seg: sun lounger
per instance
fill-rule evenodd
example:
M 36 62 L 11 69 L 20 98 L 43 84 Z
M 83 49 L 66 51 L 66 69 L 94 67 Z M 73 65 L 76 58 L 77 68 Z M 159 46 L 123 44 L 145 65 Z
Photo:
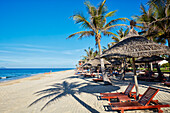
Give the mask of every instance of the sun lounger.
M 166 80 L 166 79 L 163 74 L 162 72 L 161 75 L 161 76 L 154 77 L 155 74 L 151 71 L 152 72 L 145 72 L 145 74 L 141 75 L 143 74 L 139 75 L 138 76 L 138 80 L 144 81 L 155 82 L 162 82 Z
M 92 73 L 87 73 L 82 76 L 86 77 L 95 77 L 96 75 Z
M 154 104 L 151 104 L 151 102 L 155 95 L 158 93 L 159 89 L 157 89 L 149 87 L 146 91 L 138 101 L 127 102 L 123 102 L 109 103 L 109 106 L 110 104 L 112 110 L 121 111 L 121 113 L 124 113 L 124 110 L 133 110 L 148 109 L 157 109 L 159 113 L 164 111 L 161 110 L 162 107 L 170 107 L 170 105 L 166 104 L 168 105 L 162 105 L 155 101 Z
M 95 78 L 97 79 L 91 79 L 95 82 L 103 82 L 103 78 Z
M 125 91 L 124 92 L 116 93 L 100 93 L 101 97 L 101 99 L 108 99 L 109 101 L 114 98 L 117 98 L 120 102 L 125 101 L 130 101 L 130 98 L 128 97 L 133 97 L 132 93 L 135 94 L 135 92 L 132 92 L 133 87 L 134 89 L 135 84 L 131 83 L 129 83 L 129 84 Z
M 165 82 L 164 85 L 169 86 L 170 86 L 170 82 Z

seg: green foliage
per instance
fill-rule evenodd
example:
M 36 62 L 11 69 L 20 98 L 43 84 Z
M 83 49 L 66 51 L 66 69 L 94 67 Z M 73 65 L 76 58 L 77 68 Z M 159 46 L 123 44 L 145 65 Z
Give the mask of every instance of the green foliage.
M 98 54 L 98 52 L 96 51 L 94 51 L 94 49 L 89 47 L 88 49 L 84 49 L 84 50 L 86 53 L 86 55 L 84 56 L 82 56 L 84 61 L 88 61 L 95 58 Z
M 166 64 L 162 64 L 161 67 L 170 67 L 170 63 L 164 63 Z
M 142 32 L 144 36 L 151 40 L 156 41 L 154 42 L 165 44 L 167 40 L 169 44 L 170 42 L 170 34 L 169 30 L 170 26 L 169 19 L 170 21 L 170 7 L 169 0 L 149 0 L 147 4 L 149 7 L 149 9 L 147 11 L 143 5 L 142 4 L 140 8 L 141 10 L 141 15 L 137 16 L 133 16 L 137 19 L 137 23 L 142 25 L 143 27 Z M 170 48 L 170 45 L 169 46 Z
M 96 44 L 98 44 L 101 37 L 101 32 L 104 35 L 109 36 L 113 36 L 117 35 L 109 31 L 110 30 L 118 26 L 128 26 L 124 24 L 116 24 L 120 21 L 125 21 L 130 19 L 124 18 L 122 18 L 114 19 L 107 23 L 106 21 L 108 17 L 113 17 L 116 11 L 117 10 L 113 11 L 107 12 L 108 10 L 106 5 L 105 4 L 106 0 L 105 0 L 97 7 L 93 6 L 89 1 L 85 1 L 85 3 L 84 3 L 87 9 L 89 16 L 89 18 L 85 18 L 82 13 L 78 13 L 71 16 L 75 22 L 76 24 L 80 24 L 83 29 L 87 29 L 84 31 L 77 32 L 69 36 L 68 38 L 71 38 L 77 35 L 79 35 L 79 38 L 77 39 L 80 39 L 84 37 L 94 36 L 95 35 L 96 40 Z

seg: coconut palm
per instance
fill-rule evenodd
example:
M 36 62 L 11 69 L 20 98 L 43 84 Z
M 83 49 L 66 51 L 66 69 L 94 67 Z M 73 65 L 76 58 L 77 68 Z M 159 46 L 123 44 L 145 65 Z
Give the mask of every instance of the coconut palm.
M 127 28 L 124 32 L 122 27 L 120 30 L 116 31 L 118 35 L 116 36 L 112 36 L 111 38 L 115 41 L 111 43 L 113 44 L 112 45 L 114 45 L 116 43 L 120 42 L 123 38 L 127 36 L 129 32 L 129 28 Z
M 147 12 L 142 4 L 141 7 L 141 11 L 142 15 L 138 16 L 134 16 L 137 18 L 137 23 L 139 23 L 143 25 L 143 30 L 144 36 L 145 36 L 156 42 L 164 44 L 166 43 L 166 39 L 167 40 L 169 44 L 168 44 L 170 48 L 170 31 L 170 26 L 169 22 L 170 18 L 170 6 L 167 0 L 149 0 L 148 4 L 149 6 L 149 8 Z
M 106 21 L 108 17 L 112 17 L 115 14 L 116 10 L 115 11 L 111 11 L 107 13 L 106 13 L 108 10 L 105 4 L 106 0 L 104 0 L 97 8 L 92 5 L 91 5 L 89 1 L 87 1 L 84 3 L 88 10 L 90 17 L 88 21 L 81 13 L 78 13 L 72 16 L 73 20 L 78 24 L 78 23 L 81 24 L 81 27 L 87 30 L 83 31 L 80 31 L 70 35 L 68 38 L 71 38 L 76 35 L 79 35 L 79 38 L 77 39 L 80 39 L 84 37 L 95 36 L 95 41 L 97 46 L 98 44 L 99 53 L 101 56 L 102 52 L 101 45 L 100 43 L 102 35 L 107 35 L 112 36 L 117 34 L 108 31 L 118 26 L 127 26 L 124 24 L 115 24 L 119 21 L 125 21 L 129 19 L 125 18 L 120 18 L 109 21 L 111 22 L 106 23 Z M 108 79 L 106 75 L 104 75 L 104 63 L 102 58 L 101 61 L 101 68 L 103 75 L 103 77 L 104 81 L 108 81 Z
M 170 1 L 168 0 L 149 0 L 148 5 L 149 3 L 149 5 L 153 10 L 154 11 L 156 20 L 150 23 L 149 26 L 150 27 L 155 26 L 157 33 L 156 31 L 155 38 L 156 36 L 158 40 L 164 40 L 164 39 L 168 41 L 168 45 L 170 48 L 170 21 L 169 23 L 170 19 Z
M 111 43 L 108 43 L 106 48 L 106 46 L 103 46 L 102 52 L 103 51 L 104 51 L 112 47 L 113 45 L 112 41 Z
M 90 60 L 95 58 L 98 54 L 98 52 L 96 50 L 94 53 L 94 49 L 89 47 L 88 50 L 86 49 L 83 50 L 86 52 L 86 56 L 82 56 L 84 61 L 86 62 Z
M 112 36 L 111 38 L 115 41 L 113 42 L 108 43 L 107 47 L 105 47 L 104 45 L 102 50 L 104 51 L 108 49 L 114 45 L 115 44 L 119 42 L 125 37 L 126 37 L 129 32 L 129 28 L 127 28 L 123 33 L 123 28 L 119 29 L 121 30 L 116 31 L 118 35 Z

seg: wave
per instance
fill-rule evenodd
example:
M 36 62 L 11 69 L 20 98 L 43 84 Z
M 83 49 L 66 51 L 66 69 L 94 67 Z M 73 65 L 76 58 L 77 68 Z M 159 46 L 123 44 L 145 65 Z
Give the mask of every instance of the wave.
M 10 76 L 6 76 L 8 77 L 0 77 L 0 79 L 2 79 L 13 78 Z

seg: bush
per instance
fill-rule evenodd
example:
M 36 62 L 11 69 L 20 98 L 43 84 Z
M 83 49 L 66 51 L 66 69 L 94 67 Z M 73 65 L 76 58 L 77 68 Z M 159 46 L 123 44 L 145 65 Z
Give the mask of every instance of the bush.
M 161 67 L 170 67 L 170 63 L 164 63 L 166 64 L 162 64 Z

